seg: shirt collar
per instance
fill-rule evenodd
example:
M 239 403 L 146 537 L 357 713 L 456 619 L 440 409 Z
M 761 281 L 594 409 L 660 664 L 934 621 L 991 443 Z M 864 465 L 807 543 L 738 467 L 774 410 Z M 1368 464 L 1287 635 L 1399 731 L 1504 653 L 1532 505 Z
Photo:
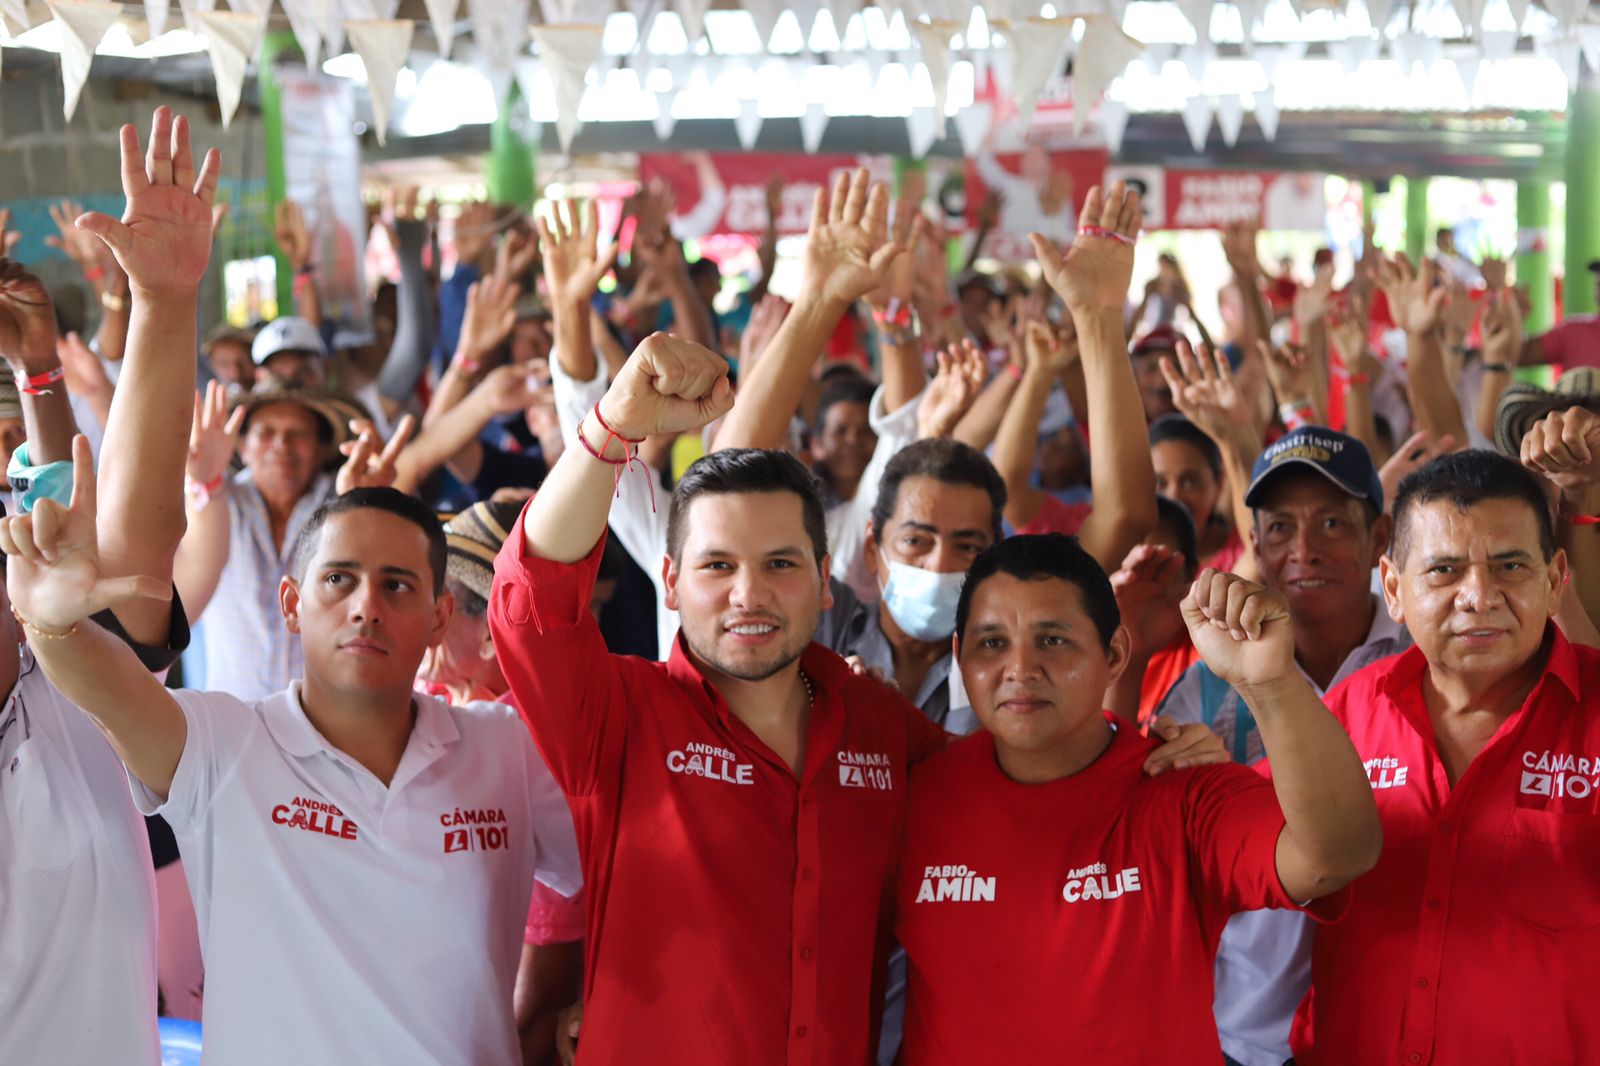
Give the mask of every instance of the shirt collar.
M 1393 668 L 1386 671 L 1380 682 L 1380 692 L 1395 705 L 1402 708 L 1420 704 L 1422 697 L 1421 683 L 1427 667 L 1427 661 L 1420 646 L 1414 644 L 1395 658 Z M 1573 646 L 1553 621 L 1548 621 L 1542 653 L 1546 656 L 1542 673 L 1533 690 L 1536 695 L 1551 677 L 1563 686 L 1575 701 L 1580 697 L 1580 674 L 1578 658 Z
M 274 740 L 283 751 L 295 757 L 308 757 L 319 752 L 348 759 L 345 755 L 328 742 L 306 716 L 302 702 L 303 681 L 295 680 L 288 688 L 269 697 L 262 704 L 265 723 Z M 440 745 L 447 745 L 459 739 L 459 730 L 445 703 L 434 697 L 419 693 L 412 696 L 417 713 L 408 746 L 435 741 Z

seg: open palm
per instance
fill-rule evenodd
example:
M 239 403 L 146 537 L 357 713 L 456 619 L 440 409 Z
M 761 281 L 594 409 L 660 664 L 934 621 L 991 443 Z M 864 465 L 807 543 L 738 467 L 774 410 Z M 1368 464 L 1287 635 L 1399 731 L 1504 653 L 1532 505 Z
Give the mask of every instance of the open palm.
M 78 218 L 77 226 L 98 236 L 110 249 L 136 290 L 194 290 L 206 270 L 212 242 L 212 210 L 221 159 L 215 148 L 207 152 L 200 174 L 196 175 L 186 120 L 162 106 L 154 113 L 148 157 L 141 159 L 138 134 L 130 124 L 121 129 L 122 184 L 127 204 L 121 221 L 97 212 Z
M 837 303 L 850 304 L 881 285 L 893 261 L 906 250 L 903 244 L 890 239 L 887 188 L 881 183 L 872 183 L 864 167 L 851 175 L 839 175 L 830 198 L 822 189 L 817 194 L 804 257 L 807 290 L 820 293 Z
M 1160 365 L 1178 411 L 1214 440 L 1223 441 L 1239 426 L 1248 424 L 1250 417 L 1249 404 L 1234 378 L 1225 356 L 1204 346 L 1197 352 L 1181 341 L 1176 360 L 1164 356 Z

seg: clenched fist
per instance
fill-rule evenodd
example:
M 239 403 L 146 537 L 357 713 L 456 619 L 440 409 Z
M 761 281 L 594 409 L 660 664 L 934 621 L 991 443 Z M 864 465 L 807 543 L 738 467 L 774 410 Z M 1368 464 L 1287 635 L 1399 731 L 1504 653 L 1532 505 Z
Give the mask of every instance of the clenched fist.
M 1214 673 L 1236 689 L 1258 688 L 1295 676 L 1293 631 L 1286 600 L 1281 593 L 1230 574 L 1206 567 L 1198 577 L 1180 606 L 1194 645 Z
M 670 434 L 697 430 L 729 411 L 733 405 L 733 393 L 728 378 L 728 364 L 723 357 L 700 345 L 657 332 L 646 338 L 629 358 L 598 405 L 604 422 L 617 434 L 635 441 L 656 434 Z

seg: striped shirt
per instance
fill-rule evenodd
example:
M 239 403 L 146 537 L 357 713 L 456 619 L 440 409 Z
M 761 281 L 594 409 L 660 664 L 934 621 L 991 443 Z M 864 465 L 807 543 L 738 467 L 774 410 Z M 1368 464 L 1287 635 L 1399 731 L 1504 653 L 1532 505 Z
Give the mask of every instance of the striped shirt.
M 281 549 L 274 544 L 268 507 L 247 469 L 232 476 L 226 497 L 229 514 L 229 555 L 215 593 L 203 613 L 204 684 L 208 689 L 225 692 L 251 703 L 286 689 L 304 674 L 304 661 L 299 637 L 287 631 L 277 595 L 282 577 L 289 572 L 301 533 L 315 510 L 334 495 L 334 477 L 319 473 L 290 515 Z

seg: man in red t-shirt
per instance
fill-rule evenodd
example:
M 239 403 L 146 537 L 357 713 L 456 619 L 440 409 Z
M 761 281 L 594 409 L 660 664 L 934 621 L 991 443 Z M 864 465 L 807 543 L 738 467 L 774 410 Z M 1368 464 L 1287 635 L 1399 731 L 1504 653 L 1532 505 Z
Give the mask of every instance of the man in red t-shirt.
M 1103 693 L 1128 662 L 1129 640 L 1105 572 L 1070 537 L 1013 536 L 976 560 L 962 592 L 954 645 L 976 714 L 987 728 L 930 758 L 913 777 L 899 880 L 897 934 L 910 959 L 904 1066 L 1008 1062 L 1103 1061 L 1216 1064 L 1222 1057 L 1211 1007 L 1213 957 L 1228 916 L 1247 908 L 1311 906 L 1319 917 L 1337 914 L 1349 901 L 1341 888 L 1376 862 L 1381 842 L 1375 805 L 1356 751 L 1293 664 L 1293 635 L 1283 595 L 1207 568 L 1182 605 L 1193 642 L 1211 667 L 1245 696 L 1277 765 L 1272 784 L 1244 767 L 1227 764 L 1149 777 L 1140 770 L 1152 744 L 1101 712 Z
M 1392 547 L 1379 566 L 1388 612 L 1408 627 L 1416 646 L 1354 674 L 1326 697 L 1365 764 L 1385 831 L 1385 849 L 1376 867 L 1358 881 L 1347 920 L 1317 930 L 1312 956 L 1312 985 L 1290 1038 L 1296 1062 L 1330 1066 L 1359 1062 L 1460 1064 L 1592 1062 L 1600 1046 L 1600 1018 L 1590 1000 L 1600 977 L 1600 700 L 1600 651 L 1570 642 L 1551 620 L 1569 590 L 1567 554 L 1556 548 L 1549 507 L 1538 481 L 1511 458 L 1476 449 L 1443 457 L 1409 475 L 1397 489 Z M 1562 438 L 1557 422 L 1536 426 L 1529 437 L 1555 425 L 1553 438 L 1529 443 L 1529 462 L 1566 487 L 1600 477 L 1600 434 Z M 1593 538 L 1594 526 L 1576 526 L 1572 532 Z

